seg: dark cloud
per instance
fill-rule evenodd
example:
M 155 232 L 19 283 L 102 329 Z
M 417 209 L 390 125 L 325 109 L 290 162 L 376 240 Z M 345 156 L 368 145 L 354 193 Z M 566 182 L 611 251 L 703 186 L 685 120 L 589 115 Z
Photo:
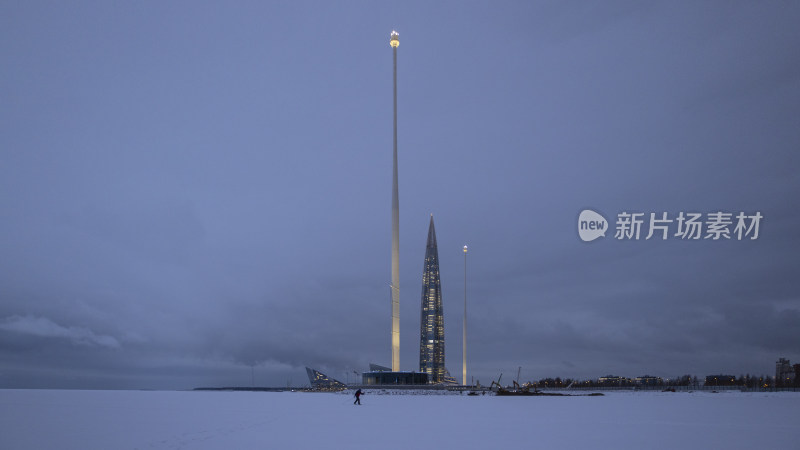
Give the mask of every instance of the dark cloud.
M 99 346 L 111 348 L 119 348 L 120 344 L 117 339 L 111 336 L 95 334 L 92 330 L 86 328 L 73 326 L 65 327 L 57 324 L 46 318 L 27 316 L 11 316 L 0 321 L 0 330 L 8 331 L 24 335 L 60 339 L 67 339 L 76 345 L 93 346 Z

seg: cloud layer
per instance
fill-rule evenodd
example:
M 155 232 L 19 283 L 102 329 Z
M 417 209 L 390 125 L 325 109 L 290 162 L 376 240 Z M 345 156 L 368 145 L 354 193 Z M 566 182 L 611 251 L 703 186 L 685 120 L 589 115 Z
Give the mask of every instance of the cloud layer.
M 392 58 L 387 33 L 399 30 L 398 66 L 401 304 L 401 367 L 418 370 L 421 278 L 429 214 L 436 216 L 445 317 L 446 362 L 451 373 L 460 373 L 464 266 L 463 245 L 468 244 L 469 372 L 483 383 L 523 366 L 523 378 L 709 374 L 771 373 L 777 357 L 800 358 L 800 283 L 796 277 L 800 186 L 800 59 L 800 5 L 717 2 L 660 4 L 618 1 L 597 5 L 527 2 L 379 5 L 268 3 L 225 8 L 190 3 L 40 6 L 23 2 L 5 7 L 0 42 L 0 296 L 0 387 L 190 388 L 195 386 L 304 384 L 306 364 L 345 380 L 371 363 L 390 364 L 390 218 L 392 150 Z M 590 243 L 579 240 L 575 222 L 581 209 L 600 211 L 611 225 L 619 212 L 758 211 L 764 216 L 758 240 L 615 240 L 612 231 Z
M 98 346 L 117 349 L 120 348 L 120 343 L 114 337 L 105 335 L 97 335 L 88 328 L 72 326 L 66 327 L 59 325 L 44 317 L 22 316 L 13 316 L 0 319 L 0 330 L 10 331 L 24 335 L 51 338 L 66 339 L 75 345 L 86 346 Z

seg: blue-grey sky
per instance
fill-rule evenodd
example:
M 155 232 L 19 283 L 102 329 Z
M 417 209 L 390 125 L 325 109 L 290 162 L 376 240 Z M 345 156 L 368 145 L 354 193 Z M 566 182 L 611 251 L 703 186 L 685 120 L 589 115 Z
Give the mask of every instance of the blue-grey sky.
M 371 363 L 390 364 L 390 302 L 392 95 L 391 29 L 399 31 L 398 78 L 401 264 L 401 369 L 417 371 L 422 269 L 429 213 L 435 217 L 443 288 L 447 368 L 460 376 L 464 270 L 462 246 L 468 243 L 469 373 L 483 383 L 522 366 L 522 378 L 710 374 L 773 373 L 776 358 L 800 359 L 800 283 L 797 278 L 800 171 L 800 4 L 793 2 L 286 2 L 32 2 L 3 2 L 0 15 L 0 387 L 181 388 L 251 384 L 251 365 L 258 385 L 304 384 L 306 364 L 345 380 Z M 613 237 L 617 213 L 761 212 L 759 239 L 618 240 Z M 578 239 L 577 216 L 585 207 L 603 213 L 613 230 L 589 244 Z

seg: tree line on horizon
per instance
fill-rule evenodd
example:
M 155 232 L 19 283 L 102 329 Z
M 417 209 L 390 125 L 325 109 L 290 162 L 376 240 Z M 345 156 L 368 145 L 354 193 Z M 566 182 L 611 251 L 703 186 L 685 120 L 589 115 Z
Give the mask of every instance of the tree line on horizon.
M 593 388 L 606 387 L 673 386 L 679 387 L 721 386 L 737 386 L 745 388 L 767 388 L 800 387 L 800 380 L 796 377 L 792 380 L 783 381 L 774 379 L 775 377 L 765 375 L 755 376 L 748 374 L 742 374 L 737 377 L 730 375 L 711 375 L 703 379 L 687 374 L 678 378 L 670 379 L 663 379 L 659 377 L 643 377 L 639 380 L 623 377 L 603 377 L 587 380 L 557 377 L 553 378 L 542 378 L 537 381 L 527 383 L 537 388 L 550 388 L 585 387 Z

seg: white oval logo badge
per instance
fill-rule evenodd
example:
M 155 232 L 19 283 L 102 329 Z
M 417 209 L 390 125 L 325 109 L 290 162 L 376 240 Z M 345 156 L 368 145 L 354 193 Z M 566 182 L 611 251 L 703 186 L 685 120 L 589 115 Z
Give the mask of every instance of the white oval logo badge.
M 580 238 L 585 242 L 590 242 L 600 237 L 604 237 L 608 227 L 608 222 L 602 215 L 590 209 L 582 210 L 578 219 L 578 233 Z

